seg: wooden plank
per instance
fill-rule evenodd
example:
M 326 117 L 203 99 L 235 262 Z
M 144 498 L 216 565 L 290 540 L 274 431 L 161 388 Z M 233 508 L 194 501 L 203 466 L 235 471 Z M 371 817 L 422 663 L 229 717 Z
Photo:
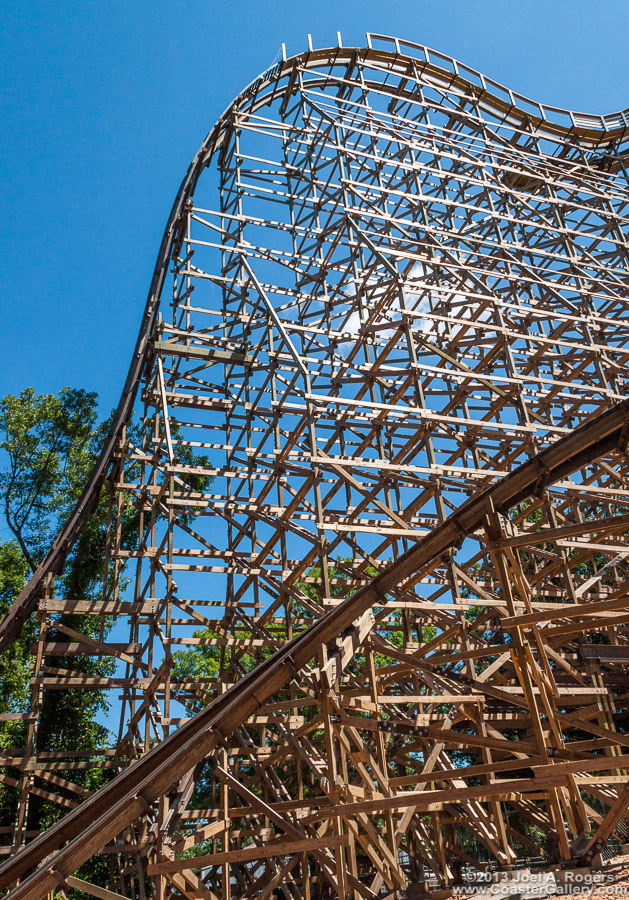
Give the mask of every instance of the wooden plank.
M 71 888 L 82 891 L 93 897 L 98 898 L 98 900 L 126 900 L 123 895 L 102 887 L 94 885 L 82 879 L 72 875 L 64 877 L 65 883 Z
M 285 856 L 303 852 L 307 852 L 341 846 L 347 846 L 349 842 L 349 837 L 345 835 L 330 835 L 322 838 L 308 838 L 296 841 L 277 841 L 269 844 L 236 850 L 199 856 L 192 856 L 178 860 L 163 860 L 156 863 L 152 863 L 147 866 L 147 875 L 181 871 L 185 869 L 204 868 L 226 864 L 244 863 L 277 856 Z

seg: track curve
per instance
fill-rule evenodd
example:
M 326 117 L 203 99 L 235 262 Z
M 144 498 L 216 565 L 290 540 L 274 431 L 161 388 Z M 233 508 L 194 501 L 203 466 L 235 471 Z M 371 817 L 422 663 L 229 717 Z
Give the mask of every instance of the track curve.
M 270 68 L 249 84 L 227 108 L 201 145 L 184 176 L 169 216 L 160 247 L 128 375 L 102 451 L 83 493 L 69 519 L 35 573 L 0 624 L 0 652 L 14 639 L 35 608 L 44 577 L 49 573 L 59 573 L 69 552 L 89 515 L 94 509 L 124 427 L 129 421 L 149 348 L 169 261 L 178 239 L 185 202 L 193 196 L 200 175 L 222 143 L 230 117 L 241 107 L 256 110 L 266 105 L 285 80 L 284 91 L 290 89 L 290 75 L 300 66 L 308 67 L 323 62 L 345 64 L 359 54 L 390 64 L 405 66 L 419 60 L 423 72 L 473 95 L 480 95 L 487 106 L 502 115 L 512 116 L 522 123 L 527 121 L 555 136 L 566 137 L 577 136 L 595 147 L 610 141 L 623 141 L 629 131 L 629 109 L 606 115 L 594 116 L 543 105 L 517 94 L 447 56 L 420 45 L 381 35 L 368 35 L 368 49 L 334 47 L 295 55 Z M 394 48 L 394 52 L 375 49 L 373 45 L 377 39 Z M 559 121 L 549 121 L 553 112 Z M 531 113 L 535 108 L 540 114 L 536 117 Z

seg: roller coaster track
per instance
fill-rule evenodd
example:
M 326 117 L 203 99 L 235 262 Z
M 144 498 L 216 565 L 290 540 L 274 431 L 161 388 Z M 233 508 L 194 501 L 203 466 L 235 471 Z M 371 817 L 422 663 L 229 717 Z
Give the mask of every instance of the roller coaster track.
M 625 165 L 628 113 L 588 116 L 533 103 L 441 54 L 398 39 L 368 34 L 367 47 L 311 50 L 272 66 L 238 96 L 209 133 L 187 171 L 168 220 L 124 391 L 100 457 L 79 504 L 41 565 L 0 626 L 0 648 L 6 648 L 33 615 L 39 623 L 30 706 L 21 716 L 23 745 L 2 751 L 2 780 L 13 792 L 15 825 L 7 828 L 0 882 L 13 900 L 78 889 L 104 900 L 122 897 L 319 898 L 326 889 L 355 899 L 405 891 L 445 896 L 463 868 L 509 867 L 530 854 L 571 865 L 589 862 L 609 840 L 625 840 L 629 785 L 625 719 L 629 687 L 627 387 L 629 194 Z M 120 710 L 120 729 L 108 747 L 51 748 L 37 735 L 40 712 L 63 690 L 102 690 Z M 109 503 L 102 599 L 56 596 L 54 581 L 104 495 Z M 107 862 L 102 885 L 86 883 L 75 872 L 96 854 Z M 106 656 L 116 662 L 111 677 L 92 676 L 78 661 Z M 98 641 L 77 631 L 75 615 L 103 622 Z M 100 768 L 113 778 L 91 796 L 86 777 Z M 134 407 L 142 425 L 140 442 L 126 433 Z M 42 802 L 59 821 L 42 831 Z

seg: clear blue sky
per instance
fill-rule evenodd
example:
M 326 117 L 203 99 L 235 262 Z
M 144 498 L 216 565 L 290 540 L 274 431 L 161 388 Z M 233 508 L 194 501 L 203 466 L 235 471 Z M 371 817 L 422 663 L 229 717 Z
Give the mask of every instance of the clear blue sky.
M 125 376 L 164 223 L 180 180 L 197 146 L 236 93 L 273 62 L 282 41 L 290 54 L 304 49 L 308 31 L 317 47 L 334 45 L 338 29 L 345 45 L 363 44 L 366 30 L 401 36 L 445 52 L 534 99 L 587 112 L 609 112 L 629 106 L 628 61 L 629 0 L 435 0 L 276 2 L 196 0 L 55 0 L 4 0 L 0 14 L 1 93 L 0 126 L 2 318 L 0 333 L 0 395 L 30 385 L 43 392 L 69 385 L 99 391 L 104 413 L 116 403 Z

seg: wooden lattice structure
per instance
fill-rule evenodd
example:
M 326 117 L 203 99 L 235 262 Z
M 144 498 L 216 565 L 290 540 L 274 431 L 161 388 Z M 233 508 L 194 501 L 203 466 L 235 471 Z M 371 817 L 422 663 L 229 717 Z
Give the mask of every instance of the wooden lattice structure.
M 14 638 L 29 615 L 39 619 L 26 747 L 2 750 L 2 776 L 18 793 L 15 828 L 5 834 L 0 882 L 16 900 L 79 887 L 98 897 L 270 898 L 377 897 L 412 888 L 444 896 L 463 868 L 511 867 L 527 856 L 566 864 L 587 863 L 609 840 L 626 841 L 629 678 L 627 404 L 629 192 L 624 161 L 628 116 L 584 116 L 533 103 L 442 55 L 402 41 L 370 34 L 366 48 L 315 49 L 281 61 L 238 96 L 207 137 L 186 175 L 166 229 L 129 377 L 104 451 L 79 508 L 0 628 L 2 647 Z M 68 689 L 108 691 L 120 716 L 119 731 L 100 752 L 38 753 L 37 722 L 44 692 Z M 107 579 L 100 601 L 55 596 L 54 578 L 106 485 L 110 499 Z M 115 618 L 112 636 L 90 641 L 58 620 L 61 613 Z M 44 796 L 68 814 L 42 834 L 29 830 L 29 803 Z M 72 874 L 95 853 L 108 860 L 107 895 Z M 115 674 L 91 679 L 71 666 L 81 654 L 115 658 Z M 79 775 L 91 767 L 111 770 L 114 780 L 90 797 Z M 122 541 L 123 519 L 135 512 L 135 538 Z M 135 402 L 140 439 L 126 429 Z M 195 657 L 206 667 L 183 673 L 182 660 Z

